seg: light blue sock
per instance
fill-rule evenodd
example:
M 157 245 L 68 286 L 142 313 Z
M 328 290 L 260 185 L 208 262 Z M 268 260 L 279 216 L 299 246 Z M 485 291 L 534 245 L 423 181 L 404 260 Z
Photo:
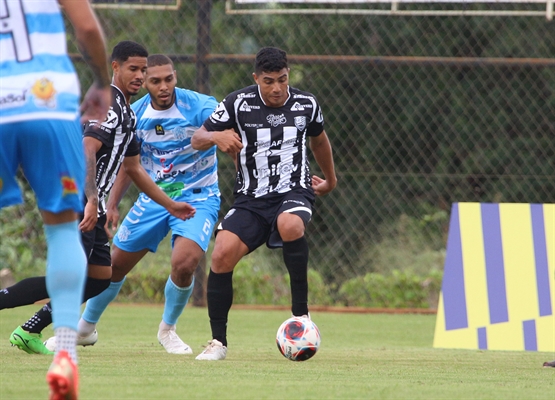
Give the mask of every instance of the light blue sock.
M 44 225 L 47 247 L 46 286 L 51 299 L 53 324 L 54 329 L 64 327 L 76 330 L 80 312 L 86 276 L 87 262 L 83 249 L 77 221 L 53 225 Z
M 102 314 L 110 303 L 116 298 L 126 278 L 125 278 L 118 282 L 111 282 L 108 288 L 107 288 L 102 292 L 98 295 L 88 300 L 84 311 L 82 317 L 86 322 L 96 324 L 99 320 Z
M 182 313 L 192 293 L 194 285 L 194 276 L 190 286 L 185 288 L 178 287 L 169 276 L 165 288 L 165 306 L 162 320 L 169 325 L 175 325 L 179 317 Z

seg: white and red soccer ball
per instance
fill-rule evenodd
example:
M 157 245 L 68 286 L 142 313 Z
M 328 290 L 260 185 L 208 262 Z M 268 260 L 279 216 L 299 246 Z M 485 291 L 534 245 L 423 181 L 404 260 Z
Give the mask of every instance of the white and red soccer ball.
M 318 327 L 309 318 L 303 317 L 291 317 L 282 323 L 277 332 L 276 339 L 277 346 L 282 355 L 286 358 L 293 361 L 304 361 L 313 357 L 317 352 L 321 342 L 321 337 Z

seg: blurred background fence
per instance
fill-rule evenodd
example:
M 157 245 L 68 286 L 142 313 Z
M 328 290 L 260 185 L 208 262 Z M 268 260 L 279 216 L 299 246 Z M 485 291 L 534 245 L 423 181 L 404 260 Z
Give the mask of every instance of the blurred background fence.
M 291 70 L 290 85 L 314 93 L 322 105 L 327 131 L 333 146 L 339 184 L 335 191 L 319 200 L 308 233 L 311 252 L 310 265 L 325 294 L 320 303 L 354 304 L 343 295 L 356 282 L 375 282 L 375 274 L 389 275 L 401 273 L 425 286 L 432 275 L 441 278 L 451 203 L 455 202 L 553 202 L 555 187 L 555 22 L 550 19 L 550 3 L 411 3 L 329 2 L 264 2 L 209 0 L 136 0 L 126 3 L 94 1 L 97 14 L 104 28 L 110 48 L 121 40 L 134 40 L 146 46 L 150 53 L 166 53 L 175 61 L 180 86 L 213 95 L 220 101 L 227 93 L 251 84 L 254 55 L 261 46 L 276 46 L 288 51 Z M 24 275 L 24 258 L 31 264 L 44 255 L 36 218 L 26 218 L 22 208 L 2 213 L 0 262 Z M 243 260 L 253 275 L 271 276 L 271 270 L 285 273 L 280 252 L 262 249 Z M 223 195 L 222 217 L 232 204 L 234 165 L 226 156 L 220 155 L 220 184 Z M 70 35 L 69 46 L 78 67 L 83 88 L 89 85 L 92 77 L 80 58 Z M 150 262 L 162 267 L 167 278 L 169 256 Z M 126 207 L 130 206 L 137 192 L 128 194 Z M 319 174 L 315 163 L 313 173 Z

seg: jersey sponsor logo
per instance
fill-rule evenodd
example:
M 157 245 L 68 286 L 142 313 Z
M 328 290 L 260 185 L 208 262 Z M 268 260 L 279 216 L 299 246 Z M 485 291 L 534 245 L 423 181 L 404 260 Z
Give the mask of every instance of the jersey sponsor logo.
M 284 114 L 278 115 L 271 114 L 266 117 L 268 122 L 272 127 L 276 127 L 287 122 L 287 120 Z
M 263 127 L 263 124 L 247 123 L 245 123 L 244 126 L 248 128 L 258 128 Z
M 255 169 L 252 171 L 255 178 L 259 179 L 271 176 L 276 176 L 284 174 L 289 174 L 296 171 L 298 168 L 297 164 L 294 165 L 290 163 L 285 163 L 279 162 L 281 163 L 271 165 L 271 168 L 263 168 Z
M 162 172 L 166 174 L 170 172 L 173 168 L 173 163 L 169 163 L 167 166 L 166 163 L 167 159 L 165 158 L 161 158 L 160 160 L 162 167 Z
M 239 108 L 238 110 L 241 111 L 246 112 L 250 112 L 252 108 L 253 109 L 260 109 L 260 106 L 254 105 L 250 105 L 245 102 L 243 102 Z
M 237 98 L 252 98 L 256 97 L 256 94 L 252 93 L 239 93 L 237 96 Z
M 223 103 L 219 103 L 219 104 L 210 117 L 211 121 L 216 122 L 227 122 L 230 118 L 228 113 Z
M 312 99 L 315 97 L 312 96 L 308 96 L 300 94 L 294 94 L 293 97 L 294 98 Z
M 295 116 L 294 119 L 294 123 L 296 127 L 299 131 L 304 131 L 304 130 L 306 127 L 306 117 L 304 116 Z
M 21 106 L 26 103 L 27 99 L 27 88 L 22 90 L 17 90 L 16 92 L 10 93 L 4 96 L 0 97 L 0 107 L 16 107 Z
M 291 110 L 292 111 L 304 111 L 305 107 L 306 106 L 299 104 L 301 103 L 296 102 L 292 105 Z
M 160 136 L 165 134 L 164 128 L 163 128 L 161 124 L 160 126 L 159 124 L 155 126 L 155 131 L 156 135 L 160 135 Z
M 35 98 L 35 104 L 38 106 L 44 106 L 50 108 L 56 108 L 56 100 L 55 96 L 56 92 L 54 85 L 52 81 L 46 78 L 41 78 L 35 82 L 31 88 L 31 92 Z
M 63 188 L 62 196 L 64 196 L 74 194 L 78 194 L 78 190 L 77 185 L 74 179 L 70 177 L 66 176 L 61 177 L 62 190 Z

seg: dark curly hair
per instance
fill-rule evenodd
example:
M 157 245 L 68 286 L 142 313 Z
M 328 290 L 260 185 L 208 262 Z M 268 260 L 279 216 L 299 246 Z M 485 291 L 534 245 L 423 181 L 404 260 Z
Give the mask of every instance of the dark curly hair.
M 278 48 L 272 47 L 265 47 L 260 49 L 256 55 L 255 62 L 255 73 L 259 74 L 263 72 L 275 72 L 280 71 L 284 68 L 288 68 L 287 56 L 286 52 Z

